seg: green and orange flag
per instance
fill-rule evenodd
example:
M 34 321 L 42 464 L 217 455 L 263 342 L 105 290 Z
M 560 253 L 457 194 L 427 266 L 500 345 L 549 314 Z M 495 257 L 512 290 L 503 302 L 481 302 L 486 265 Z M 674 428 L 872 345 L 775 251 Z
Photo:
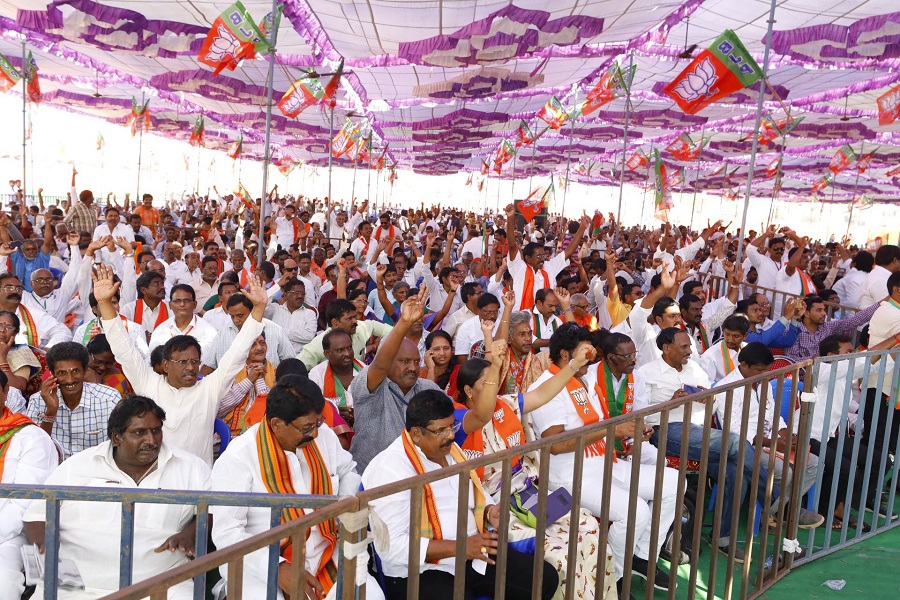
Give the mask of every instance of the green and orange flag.
M 193 124 L 189 142 L 191 146 L 203 146 L 203 140 L 205 129 L 205 122 L 202 115 L 197 117 L 194 126 Z
M 663 91 L 674 100 L 685 113 L 694 114 L 716 101 L 753 84 L 761 78 L 762 71 L 733 31 L 727 30 L 713 42 L 710 47 L 700 53 Z
M 760 129 L 757 138 L 759 144 L 767 144 L 773 141 L 779 136 L 783 137 L 790 133 L 805 117 L 795 118 L 789 115 L 786 117 L 778 120 L 774 120 L 766 114 L 761 121 Z
M 252 58 L 258 53 L 266 53 L 270 48 L 263 33 L 240 1 L 236 1 L 215 19 L 198 53 L 198 61 L 214 68 L 213 75 L 218 75 L 223 69 L 234 70 L 239 62 L 246 58 Z
M 23 74 L 26 81 L 26 92 L 29 101 L 37 104 L 41 102 L 42 98 L 38 73 L 38 67 L 31 51 L 29 51 L 23 70 Z
M 782 157 L 780 155 L 774 159 L 766 166 L 765 173 L 766 179 L 770 179 L 776 177 L 776 176 L 780 170 L 781 166 Z
M 862 195 L 855 198 L 852 204 L 852 207 L 858 210 L 865 210 L 873 207 L 873 200 L 869 197 L 865 195 Z
M 569 118 L 568 114 L 557 97 L 553 96 L 537 114 L 537 118 L 545 122 L 551 128 L 558 131 Z
M 856 167 L 861 174 L 866 172 L 872 160 L 877 149 L 876 150 L 858 157 L 856 164 Z
M 829 173 L 821 177 L 814 182 L 810 189 L 811 193 L 815 194 L 825 189 L 827 186 L 832 184 L 833 176 Z
M 900 85 L 897 85 L 877 99 L 879 121 L 879 125 L 890 125 L 900 117 Z
M 516 147 L 527 146 L 535 141 L 535 137 L 528 125 L 524 120 L 521 120 L 517 132 L 517 138 L 515 143 Z
M 702 138 L 699 144 L 695 144 L 691 138 L 687 133 L 683 133 L 664 149 L 672 154 L 677 160 L 689 161 L 698 158 L 703 147 L 709 142 L 709 138 Z
M 670 181 L 668 170 L 661 158 L 658 150 L 654 149 L 654 169 L 656 178 L 654 183 L 655 197 L 655 217 L 660 220 L 668 222 L 668 210 L 674 207 L 674 203 L 671 196 Z
M 148 109 L 149 103 L 149 98 L 142 103 L 138 101 L 135 97 L 132 97 L 132 108 L 126 125 L 130 127 L 133 138 L 143 126 L 144 131 L 149 130 L 150 122 L 150 114 Z
M 343 70 L 343 58 L 336 71 L 327 84 L 322 85 L 321 78 L 315 75 L 312 69 L 302 78 L 294 82 L 291 87 L 280 100 L 277 105 L 282 114 L 289 118 L 295 118 L 308 107 L 318 104 L 330 104 L 335 96 Z
M 352 149 L 359 135 L 359 125 L 354 125 L 348 117 L 342 127 L 331 141 L 332 154 L 334 158 L 338 158 Z
M 849 144 L 846 144 L 839 148 L 839 149 L 833 157 L 829 165 L 829 169 L 836 175 L 843 171 L 845 169 L 857 158 L 855 153 Z
M 7 91 L 16 85 L 21 78 L 18 71 L 14 68 L 4 56 L 0 53 L 0 92 L 4 92 Z
M 587 100 L 580 106 L 581 115 L 588 115 L 617 98 L 627 95 L 636 69 L 636 65 L 623 70 L 617 60 L 613 62 L 609 69 L 598 81 L 588 94 Z
M 242 135 L 240 135 L 238 139 L 231 144 L 226 154 L 229 157 L 236 160 L 241 155 L 242 151 Z
M 534 218 L 544 210 L 547 201 L 551 198 L 554 191 L 554 185 L 552 176 L 548 185 L 535 187 L 528 196 L 523 200 L 517 202 L 516 207 L 519 213 L 521 213 L 526 223 L 530 223 Z

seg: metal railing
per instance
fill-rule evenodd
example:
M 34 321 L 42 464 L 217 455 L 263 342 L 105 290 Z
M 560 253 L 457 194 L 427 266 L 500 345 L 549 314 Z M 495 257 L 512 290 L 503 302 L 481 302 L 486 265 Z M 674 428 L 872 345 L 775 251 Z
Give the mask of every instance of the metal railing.
M 744 283 L 741 287 L 751 293 L 760 293 L 766 295 L 772 302 L 769 317 L 774 320 L 781 317 L 781 308 L 788 299 L 802 300 L 802 295 L 796 294 L 748 283 Z M 717 298 L 728 294 L 728 282 L 727 278 L 714 275 L 707 275 L 704 279 L 710 286 Z M 851 316 L 860 310 L 859 308 L 845 305 L 831 306 L 826 304 L 828 318 Z
M 726 386 L 675 399 L 608 420 L 365 491 L 341 499 L 305 496 L 288 498 L 316 511 L 281 526 L 278 509 L 288 503 L 285 496 L 175 492 L 142 493 L 110 490 L 0 486 L 0 493 L 22 498 L 48 498 L 47 559 L 51 564 L 51 532 L 58 523 L 59 500 L 94 498 L 123 503 L 123 537 L 133 519 L 134 502 L 167 502 L 198 505 L 197 559 L 112 594 L 109 599 L 165 598 L 167 588 L 194 578 L 195 599 L 201 592 L 205 572 L 226 564 L 228 568 L 227 598 L 241 599 L 242 560 L 249 553 L 269 546 L 269 582 L 276 581 L 279 540 L 291 538 L 295 548 L 292 597 L 301 597 L 306 531 L 336 516 L 342 525 L 334 557 L 339 570 L 337 599 L 365 598 L 365 585 L 358 572 L 359 544 L 366 540 L 365 516 L 376 501 L 409 492 L 409 540 L 420 539 L 425 485 L 457 477 L 458 489 L 454 600 L 465 597 L 466 530 L 470 471 L 493 464 L 502 474 L 496 499 L 506 507 L 513 487 L 513 458 L 529 453 L 538 459 L 538 506 L 536 513 L 534 565 L 542 566 L 545 554 L 551 447 L 564 442 L 575 442 L 571 516 L 566 562 L 574 566 L 578 550 L 578 519 L 583 493 L 600 493 L 594 590 L 597 600 L 611 583 L 605 580 L 613 474 L 613 452 L 604 454 L 602 480 L 584 478 L 585 448 L 596 439 L 604 439 L 608 448 L 614 448 L 616 426 L 632 421 L 641 432 L 643 418 L 659 417 L 657 448 L 633 444 L 627 523 L 635 523 L 642 451 L 655 453 L 648 565 L 656 565 L 659 546 L 669 527 L 659 520 L 667 453 L 672 412 L 690 406 L 702 413 L 702 437 L 691 446 L 689 410 L 681 416 L 680 451 L 677 458 L 677 489 L 671 543 L 675 557 L 683 545 L 692 558 L 691 566 L 673 570 L 667 599 L 704 597 L 755 598 L 793 569 L 802 496 L 801 475 L 805 471 L 813 411 L 830 411 L 834 402 L 842 402 L 841 422 L 847 419 L 850 391 L 835 399 L 835 379 L 825 381 L 819 371 L 830 363 L 883 357 L 875 367 L 865 367 L 860 376 L 873 375 L 873 385 L 887 382 L 895 399 L 900 374 L 887 370 L 887 354 L 896 360 L 899 350 L 804 361 Z M 271 530 L 203 556 L 207 510 L 210 505 L 248 505 L 274 507 Z M 786 429 L 798 433 L 791 485 L 775 499 L 775 465 L 790 466 L 791 458 L 761 451 L 761 445 L 775 445 L 778 428 L 766 426 L 765 411 L 761 407 L 755 420 L 749 419 L 754 389 L 761 406 L 770 406 L 775 415 L 784 414 Z M 835 541 L 829 526 L 837 499 L 833 490 L 828 497 L 826 529 L 813 530 L 805 541 L 803 563 L 900 524 L 886 520 L 867 534 L 848 528 L 849 518 Z M 861 447 L 859 435 L 851 440 L 841 432 L 838 443 L 853 444 L 853 461 L 865 454 L 867 467 L 874 465 L 873 478 L 865 476 L 864 488 L 874 481 L 877 494 L 882 494 L 886 472 L 896 481 L 899 465 L 890 466 L 888 456 L 900 441 L 900 434 L 894 435 L 892 445 Z M 749 469 L 749 489 L 743 490 L 742 476 L 735 479 L 730 523 L 723 520 L 727 459 L 715 461 L 715 444 L 726 450 L 735 434 L 742 441 L 732 459 L 738 475 Z M 494 600 L 505 599 L 510 510 L 501 510 Z M 630 593 L 635 533 L 629 526 L 625 540 L 623 597 Z M 711 522 L 707 524 L 707 477 L 719 482 Z M 817 504 L 823 495 L 825 460 L 819 460 L 815 488 L 808 493 Z M 409 569 L 407 600 L 419 600 L 419 568 Z M 536 567 L 532 574 L 532 600 L 539 599 L 544 571 Z M 424 565 L 419 543 L 409 543 L 408 565 Z M 564 583 L 565 600 L 573 600 L 574 568 L 568 567 Z M 698 491 L 692 514 L 686 513 L 682 503 L 689 488 Z M 716 548 L 721 531 L 730 531 L 727 555 L 720 556 Z M 649 570 L 645 597 L 653 598 L 654 569 Z M 734 432 L 728 426 L 717 432 L 715 414 L 725 423 L 739 423 Z M 865 495 L 854 505 L 847 494 L 847 506 L 859 510 L 867 500 Z M 707 527 L 712 551 L 701 554 Z M 693 516 L 693 530 L 683 532 L 680 523 Z M 740 509 L 744 490 L 749 491 L 745 514 Z M 742 565 L 736 561 L 738 547 L 748 558 Z M 802 389 L 818 391 L 801 395 L 800 372 L 805 373 Z M 895 416 L 891 410 L 885 422 L 889 432 Z M 357 545 L 357 551 L 348 555 L 345 543 Z M 273 599 L 278 588 L 270 583 L 268 597 Z M 689 469 L 689 459 L 698 459 L 695 470 Z M 879 423 L 877 406 L 871 420 Z M 683 536 L 690 536 L 690 544 L 682 544 Z M 739 412 L 734 401 L 742 398 Z M 893 509 L 892 495 L 887 508 Z

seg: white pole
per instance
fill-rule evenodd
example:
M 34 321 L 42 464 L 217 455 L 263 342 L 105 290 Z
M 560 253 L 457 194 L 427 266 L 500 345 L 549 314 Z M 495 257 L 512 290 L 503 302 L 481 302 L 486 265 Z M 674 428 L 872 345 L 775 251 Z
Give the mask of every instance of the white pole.
M 627 160 L 628 138 L 628 131 L 631 108 L 630 93 L 631 84 L 626 86 L 626 107 L 623 138 L 623 158 L 622 171 L 620 177 L 620 183 L 617 216 L 617 223 L 621 223 L 621 213 L 623 198 L 624 182 L 625 164 Z M 630 54 L 630 58 L 628 70 L 623 76 L 627 82 L 633 67 L 634 53 L 633 48 Z
M 271 151 L 270 144 L 272 111 L 274 87 L 274 72 L 276 52 L 277 28 L 278 21 L 276 17 L 278 8 L 277 0 L 272 1 L 272 24 L 269 39 L 269 55 L 268 84 L 265 129 L 265 144 L 262 183 L 262 191 L 260 208 L 259 225 L 258 254 L 257 265 L 261 265 L 265 256 L 264 229 L 267 194 L 268 172 L 271 159 Z

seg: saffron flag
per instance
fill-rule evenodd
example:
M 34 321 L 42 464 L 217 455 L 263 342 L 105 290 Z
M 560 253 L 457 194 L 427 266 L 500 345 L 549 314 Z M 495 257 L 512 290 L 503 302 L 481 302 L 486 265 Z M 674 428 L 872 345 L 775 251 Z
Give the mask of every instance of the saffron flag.
M 893 177 L 900 176 L 900 166 L 898 166 L 891 169 L 884 174 L 888 177 Z
M 135 97 L 132 97 L 132 104 L 131 113 L 126 124 L 130 126 L 132 138 L 136 135 L 139 129 L 143 126 L 144 131 L 149 130 L 150 122 L 150 114 L 148 109 L 149 99 L 143 102 L 143 104 L 139 103 Z
M 724 171 L 726 167 L 726 163 L 722 164 L 706 176 L 709 178 L 716 177 Z
M 736 189 L 726 189 L 723 195 L 724 199 L 730 201 L 736 201 L 738 194 Z
M 667 185 L 670 189 L 682 185 L 684 181 L 684 175 L 683 168 L 678 168 L 669 174 Z
M 778 173 L 780 169 L 782 157 L 778 156 L 769 163 L 766 168 L 765 173 L 767 179 L 775 177 Z
M 29 101 L 37 104 L 41 102 L 42 98 L 38 73 L 38 69 L 35 60 L 31 51 L 29 51 L 23 71 L 24 77 L 27 83 L 26 88 L 27 97 Z
M 354 146 L 355 140 L 359 130 L 359 125 L 355 126 L 348 118 L 342 127 L 332 140 L 331 144 L 332 154 L 334 158 L 338 158 L 349 151 Z
M 239 200 L 247 210 L 253 210 L 253 206 L 252 197 L 243 184 L 239 182 L 233 193 L 235 197 L 239 199 Z
M 18 72 L 1 53 L 0 56 L 0 92 L 5 92 L 12 88 L 21 78 Z
M 561 103 L 556 96 L 553 96 L 537 114 L 538 118 L 546 123 L 550 127 L 555 130 L 559 130 L 568 118 L 568 114 L 563 107 Z
M 264 35 L 241 2 L 237 0 L 215 19 L 198 53 L 198 60 L 214 69 L 213 74 L 218 75 L 223 69 L 234 70 L 239 62 L 246 58 L 252 58 L 257 53 L 265 53 L 270 49 Z
M 805 117 L 794 118 L 789 115 L 786 117 L 775 121 L 768 115 L 763 117 L 757 139 L 759 144 L 767 144 L 773 141 L 779 136 L 783 137 L 789 134 Z
M 655 215 L 657 219 L 668 222 L 668 210 L 674 207 L 674 203 L 671 196 L 671 191 L 668 184 L 669 180 L 668 169 L 660 157 L 658 150 L 654 149 L 654 168 L 656 180 L 654 185 L 655 195 Z
M 839 149 L 833 157 L 829 165 L 829 169 L 836 175 L 846 169 L 857 156 L 848 143 L 840 147 Z
M 649 157 L 641 150 L 636 151 L 626 160 L 625 165 L 629 170 L 633 171 L 649 163 Z
M 891 125 L 900 115 L 900 85 L 897 85 L 877 99 L 879 121 L 879 125 Z
M 856 163 L 856 167 L 861 174 L 866 172 L 868 168 L 875 153 L 874 151 L 859 157 Z
M 231 144 L 227 152 L 227 156 L 233 159 L 237 159 L 241 155 L 242 151 L 242 135 L 240 135 L 238 139 Z
M 617 98 L 628 94 L 629 88 L 632 81 L 636 66 L 623 70 L 616 60 L 588 94 L 587 100 L 580 106 L 581 115 L 588 115 Z
M 190 145 L 195 146 L 203 146 L 203 139 L 205 128 L 205 123 L 202 115 L 197 117 L 194 125 L 193 125 L 189 141 Z
M 96 141 L 98 151 L 102 151 L 102 150 L 105 145 L 105 141 L 102 135 L 102 133 L 98 132 L 97 139 L 97 143 Z
M 465 186 L 471 186 L 472 184 L 473 178 L 473 174 L 471 173 L 469 173 L 467 179 L 465 183 Z
M 501 167 L 511 161 L 516 153 L 515 147 L 508 139 L 504 139 L 499 145 L 496 153 L 495 162 L 495 170 L 499 173 L 498 166 Z
M 590 235 L 599 235 L 605 222 L 605 219 L 602 213 L 597 209 L 592 217 Z
M 865 210 L 873 207 L 873 200 L 869 197 L 865 195 L 857 196 L 852 203 L 852 208 L 860 210 Z
M 677 160 L 688 161 L 698 158 L 702 149 L 708 142 L 710 138 L 701 139 L 700 144 L 695 144 L 691 138 L 687 133 L 683 133 L 664 149 L 671 153 Z
M 282 156 L 279 160 L 276 165 L 280 173 L 286 177 L 290 175 L 290 174 L 299 163 L 299 162 L 291 157 L 287 156 Z
M 811 193 L 815 194 L 820 191 L 824 190 L 826 187 L 832 183 L 832 174 L 826 174 L 821 177 L 812 184 L 811 189 Z
M 761 70 L 733 31 L 727 30 L 713 42 L 709 48 L 701 52 L 663 91 L 673 99 L 686 114 L 694 114 L 716 101 L 753 84 L 761 78 Z
M 523 120 L 521 120 L 517 131 L 517 139 L 515 143 L 516 147 L 525 146 L 529 145 L 535 140 L 534 136 L 527 123 Z
M 328 82 L 324 88 L 324 94 L 320 101 L 323 103 L 333 108 L 336 104 L 336 95 L 343 72 L 344 63 L 344 59 L 341 58 L 338 66 Z
M 394 165 L 390 168 L 390 172 L 388 178 L 389 183 L 390 183 L 392 187 L 397 178 L 396 169 L 396 163 L 394 163 Z
M 481 162 L 480 171 L 482 175 L 486 175 L 489 173 L 490 167 L 488 163 L 484 160 L 482 158 Z
M 307 108 L 317 104 L 329 104 L 334 99 L 343 69 L 343 60 L 341 60 L 336 73 L 332 77 L 327 84 L 323 85 L 321 79 L 310 68 L 304 77 L 294 82 L 291 87 L 280 100 L 277 105 L 282 114 L 289 118 L 295 118 Z
M 552 176 L 549 185 L 536 187 L 524 200 L 517 202 L 516 208 L 522 215 L 526 223 L 530 223 L 534 218 L 544 210 L 546 201 L 553 190 L 553 183 Z

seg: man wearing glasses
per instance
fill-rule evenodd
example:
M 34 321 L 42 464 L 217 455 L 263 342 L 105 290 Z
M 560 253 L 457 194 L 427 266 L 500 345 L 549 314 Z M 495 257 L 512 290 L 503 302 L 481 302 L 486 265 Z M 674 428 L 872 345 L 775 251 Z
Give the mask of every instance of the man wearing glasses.
M 174 337 L 181 335 L 189 335 L 195 338 L 204 350 L 209 346 L 217 334 L 216 328 L 197 316 L 194 312 L 197 304 L 195 291 L 190 285 L 178 284 L 171 289 L 169 305 L 173 314 L 170 318 L 155 329 L 150 338 L 149 347 L 151 352 L 156 346 L 161 346 Z
M 31 292 L 24 294 L 22 302 L 29 310 L 36 311 L 40 310 L 45 312 L 61 323 L 65 322 L 67 314 L 83 311 L 82 303 L 73 299 L 79 283 L 78 278 L 83 257 L 77 247 L 79 235 L 73 233 L 68 235 L 66 239 L 70 246 L 69 254 L 71 258 L 68 271 L 62 279 L 59 289 L 56 289 L 57 280 L 52 272 L 45 268 L 35 269 L 31 274 Z
M 318 314 L 316 310 L 306 304 L 306 290 L 304 285 L 299 279 L 291 277 L 282 287 L 282 291 L 285 302 L 281 304 L 273 302 L 269 304 L 266 310 L 266 317 L 281 327 L 291 343 L 296 354 L 300 353 L 305 345 L 309 343 L 317 335 L 317 326 Z
M 747 259 L 752 266 L 756 268 L 758 275 L 757 284 L 765 288 L 774 289 L 778 273 L 783 267 L 783 258 L 786 245 L 783 237 L 775 237 L 779 226 L 771 224 L 763 235 L 755 239 L 751 245 L 747 247 Z M 768 247 L 764 248 L 767 241 Z
M 213 449 L 213 426 L 219 401 L 245 363 L 251 346 L 263 330 L 263 314 L 268 301 L 265 291 L 257 278 L 252 279 L 247 296 L 254 305 L 250 317 L 246 319 L 229 349 L 221 358 L 215 371 L 198 382 L 201 359 L 201 346 L 192 336 L 178 335 L 164 344 L 162 367 L 166 375 L 156 374 L 135 348 L 123 325 L 112 302 L 120 284 L 113 282 L 113 273 L 106 265 L 98 265 L 96 273 L 92 275 L 95 295 L 104 330 L 117 361 L 137 394 L 154 398 L 170 417 L 164 428 L 167 439 L 175 446 L 196 455 L 211 465 Z
M 19 331 L 15 338 L 15 344 L 27 344 L 35 348 L 47 349 L 58 343 L 71 340 L 71 332 L 61 323 L 42 310 L 31 311 L 21 302 L 25 290 L 17 276 L 9 272 L 0 274 L 0 310 L 5 310 L 15 313 L 19 317 L 20 325 Z

